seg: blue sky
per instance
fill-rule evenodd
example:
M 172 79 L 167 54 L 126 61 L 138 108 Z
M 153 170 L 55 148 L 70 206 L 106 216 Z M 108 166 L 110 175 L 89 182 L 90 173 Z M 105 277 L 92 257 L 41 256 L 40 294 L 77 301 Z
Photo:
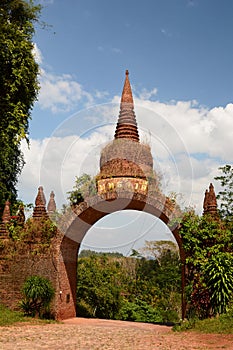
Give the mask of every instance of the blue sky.
M 47 198 L 51 189 L 55 189 L 57 201 L 61 205 L 66 199 L 66 192 L 72 188 L 75 176 L 85 172 L 97 173 L 99 153 L 104 144 L 112 139 L 118 112 L 119 100 L 123 85 L 125 69 L 129 69 L 141 139 L 149 141 L 151 145 L 155 166 L 164 176 L 163 185 L 165 193 L 173 191 L 180 194 L 185 205 L 193 205 L 200 213 L 203 194 L 209 182 L 213 182 L 220 165 L 232 162 L 233 112 L 232 98 L 233 90 L 233 2 L 229 0 L 146 0 L 142 1 L 72 0 L 44 0 L 40 21 L 47 23 L 47 28 L 43 29 L 37 25 L 35 39 L 35 53 L 41 69 L 41 90 L 33 111 L 30 126 L 31 147 L 29 151 L 23 143 L 22 148 L 25 153 L 26 164 L 19 182 L 19 196 L 27 202 L 33 202 L 39 184 L 44 185 Z M 131 229 L 127 226 L 124 232 L 135 231 L 135 223 Z
M 48 25 L 47 29 L 38 28 L 34 39 L 43 55 L 43 63 L 48 71 L 58 75 L 69 74 L 82 85 L 83 89 L 94 95 L 96 91 L 107 92 L 105 98 L 98 102 L 109 102 L 113 96 L 121 93 L 123 72 L 127 68 L 131 73 L 135 90 L 139 91 L 146 88 L 148 90 L 157 89 L 156 99 L 162 102 L 167 102 L 171 100 L 197 100 L 199 104 L 209 107 L 223 106 L 232 101 L 233 81 L 233 47 L 232 43 L 233 31 L 232 15 L 233 11 L 233 4 L 231 0 L 179 0 L 113 1 L 106 0 L 92 1 L 86 0 L 72 1 L 44 0 L 41 19 Z M 42 117 L 39 110 L 39 117 L 34 117 L 31 126 L 31 137 L 44 137 L 46 131 L 38 125 Z M 58 115 L 55 121 L 50 121 L 53 128 L 58 120 L 61 121 L 64 115 Z M 82 109 L 82 100 L 77 105 L 77 109 Z M 52 132 L 49 127 L 47 133 Z

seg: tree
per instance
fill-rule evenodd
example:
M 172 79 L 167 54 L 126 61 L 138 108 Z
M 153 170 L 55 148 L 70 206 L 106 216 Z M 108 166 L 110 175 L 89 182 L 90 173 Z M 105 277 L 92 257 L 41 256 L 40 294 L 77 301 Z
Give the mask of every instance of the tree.
M 219 170 L 221 170 L 223 174 L 220 176 L 215 177 L 215 180 L 219 180 L 222 187 L 222 190 L 218 193 L 217 197 L 220 201 L 220 209 L 219 211 L 222 218 L 228 222 L 233 222 L 233 166 L 229 165 L 225 165 L 225 166 L 219 168 Z
M 230 300 L 232 293 L 232 271 L 231 267 L 232 261 L 232 232 L 222 222 L 207 215 L 199 217 L 192 212 L 185 214 L 179 231 L 182 238 L 183 245 L 186 255 L 187 277 L 187 291 L 186 295 L 189 306 L 190 315 L 193 313 L 200 318 L 206 318 L 218 313 L 224 312 Z
M 77 293 L 77 309 L 78 315 L 83 316 L 103 318 L 114 318 L 120 309 L 121 303 L 120 287 L 119 283 L 120 279 L 120 267 L 114 259 L 106 255 L 93 255 L 89 257 L 79 259 L 78 266 Z
M 80 176 L 81 177 L 76 177 L 75 184 L 73 187 L 73 190 L 68 192 L 68 198 L 70 202 L 70 205 L 73 206 L 77 205 L 82 202 L 88 197 L 96 194 L 97 192 L 95 178 L 93 178 L 89 175 L 85 173 Z
M 49 306 L 54 296 L 55 292 L 53 287 L 50 281 L 44 277 L 38 276 L 32 276 L 27 278 L 23 285 L 22 292 L 24 296 L 24 299 L 21 303 L 21 307 L 26 315 L 33 316 L 33 317 L 37 315 L 40 317 L 42 317 L 44 313 L 49 313 Z
M 181 301 L 181 270 L 180 259 L 177 245 L 171 241 L 165 241 L 146 241 L 144 247 L 138 250 L 143 254 L 150 257 L 149 259 L 141 258 L 137 266 L 137 287 L 140 291 L 140 298 L 160 310 L 160 313 L 164 322 L 170 321 L 175 322 L 179 320 Z
M 178 255 L 170 251 L 164 251 L 160 266 L 155 258 L 148 260 L 144 258 L 122 257 L 117 257 L 108 253 L 96 254 L 95 252 L 91 255 L 79 259 L 78 268 L 77 291 L 77 312 L 79 316 L 89 317 L 112 318 L 151 322 L 168 321 L 175 322 L 179 320 L 180 310 L 180 294 L 181 284 L 180 267 Z
M 16 186 L 18 177 L 24 164 L 23 156 L 20 147 L 21 140 L 26 139 L 28 142 L 28 130 L 31 111 L 33 104 L 37 97 L 39 86 L 37 78 L 39 69 L 34 57 L 33 50 L 34 46 L 32 41 L 34 32 L 34 28 L 33 24 L 38 20 L 40 10 L 40 6 L 35 6 L 32 0 L 28 1 L 20 0 L 2 0 L 0 6 L 0 114 L 0 147 L 1 151 L 0 156 L 0 207 L 3 208 L 4 203 L 8 198 L 13 203 L 16 199 L 17 193 Z
M 178 252 L 178 248 L 176 244 L 172 241 L 165 240 L 161 240 L 159 241 L 145 241 L 145 246 L 139 250 L 139 254 L 140 252 L 143 256 L 150 257 L 151 257 L 157 260 L 160 265 L 160 261 L 164 253 L 170 251 L 177 253 Z

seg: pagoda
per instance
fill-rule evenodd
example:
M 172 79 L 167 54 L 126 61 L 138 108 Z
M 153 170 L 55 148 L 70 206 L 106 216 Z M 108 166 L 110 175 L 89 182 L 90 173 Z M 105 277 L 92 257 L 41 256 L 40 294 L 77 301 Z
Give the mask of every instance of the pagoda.
M 203 215 L 209 215 L 214 218 L 218 218 L 217 202 L 213 184 L 211 183 L 210 182 L 209 189 L 209 190 L 206 189 L 204 198 L 203 207 Z
M 153 171 L 153 159 L 150 148 L 148 145 L 140 143 L 139 135 L 136 118 L 134 110 L 134 104 L 131 86 L 129 79 L 129 72 L 126 70 L 125 80 L 121 98 L 119 115 L 114 137 L 114 140 L 112 141 L 103 148 L 100 159 L 100 172 L 98 176 L 97 185 L 98 193 L 102 195 L 111 191 L 128 191 L 140 193 L 146 195 L 148 191 L 148 177 L 152 175 Z

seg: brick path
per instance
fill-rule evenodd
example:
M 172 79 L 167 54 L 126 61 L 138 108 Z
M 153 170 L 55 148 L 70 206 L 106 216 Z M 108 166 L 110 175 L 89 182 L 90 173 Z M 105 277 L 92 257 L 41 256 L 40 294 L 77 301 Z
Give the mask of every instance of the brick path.
M 68 320 L 60 324 L 36 325 L 28 325 L 22 324 L 15 326 L 0 328 L 0 350 L 37 350 L 42 349 L 57 350 L 61 350 L 65 349 L 70 350 L 127 350 L 177 350 L 233 349 L 233 335 L 204 335 L 192 332 L 180 333 L 175 333 L 168 327 L 149 324 L 117 321 L 75 318 Z

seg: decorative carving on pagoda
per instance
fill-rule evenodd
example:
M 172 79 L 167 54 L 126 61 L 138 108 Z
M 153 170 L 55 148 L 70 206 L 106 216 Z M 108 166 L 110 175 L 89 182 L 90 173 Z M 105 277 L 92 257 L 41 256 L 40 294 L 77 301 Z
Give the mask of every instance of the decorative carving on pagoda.
M 217 217 L 218 215 L 217 206 L 217 202 L 215 193 L 213 184 L 211 183 L 210 182 L 209 189 L 210 190 L 206 190 L 205 193 L 203 205 L 203 209 L 204 209 L 203 213 L 204 215 L 208 214 L 212 216 L 213 217 Z
M 126 71 L 125 79 L 120 106 L 120 111 L 113 141 L 107 144 L 101 151 L 100 164 L 100 171 L 97 183 L 98 193 L 102 195 L 112 191 L 123 191 L 121 190 L 140 193 L 146 195 L 148 192 L 148 177 L 151 177 L 153 172 L 153 159 L 149 145 L 143 144 L 140 143 L 138 130 L 135 113 L 134 112 L 134 104 L 132 92 L 128 75 L 130 74 Z
M 50 198 L 48 203 L 47 210 L 49 215 L 49 217 L 52 213 L 53 215 L 56 210 L 56 205 L 55 198 L 54 200 L 55 195 L 53 191 L 51 191 L 50 196 Z
M 10 221 L 11 220 L 10 207 L 10 202 L 6 200 L 3 213 L 2 217 L 2 221 L 0 225 L 0 238 L 7 238 L 9 234 L 7 227 L 7 225 Z
M 45 205 L 46 205 L 45 194 L 44 196 L 43 188 L 41 185 L 38 189 L 38 193 L 36 198 L 35 201 L 35 206 L 33 212 L 33 219 L 36 219 L 47 218 L 48 216 Z

